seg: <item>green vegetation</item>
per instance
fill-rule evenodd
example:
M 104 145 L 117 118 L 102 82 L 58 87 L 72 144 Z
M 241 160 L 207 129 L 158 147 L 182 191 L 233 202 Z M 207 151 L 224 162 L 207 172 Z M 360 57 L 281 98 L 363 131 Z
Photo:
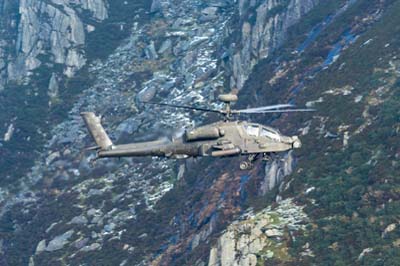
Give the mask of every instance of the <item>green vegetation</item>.
M 397 37 L 400 33 L 400 3 L 396 1 L 388 1 L 384 4 L 377 1 L 356 1 L 358 2 L 326 29 L 301 56 L 290 54 L 305 38 L 297 38 L 306 28 L 310 30 L 315 23 L 314 17 L 322 19 L 326 16 L 321 12 L 330 13 L 327 9 L 316 9 L 303 21 L 291 29 L 289 44 L 278 51 L 274 57 L 258 65 L 253 75 L 243 90 L 250 99 L 254 99 L 255 94 L 263 100 L 263 104 L 284 101 L 293 95 L 289 94 L 276 93 L 291 87 L 302 74 L 324 60 L 332 46 L 350 26 L 353 33 L 360 36 L 356 42 L 341 54 L 338 60 L 327 69 L 318 73 L 315 78 L 305 78 L 305 87 L 296 98 L 299 106 L 322 97 L 324 102 L 314 105 L 318 110 L 311 122 L 310 131 L 307 135 L 302 137 L 303 148 L 296 153 L 299 158 L 298 171 L 287 179 L 293 179 L 289 191 L 285 192 L 285 197 L 296 197 L 297 201 L 308 206 L 306 211 L 312 220 L 307 233 L 292 243 L 291 254 L 295 259 L 308 242 L 315 256 L 296 261 L 295 265 L 398 265 L 400 260 L 399 245 L 400 234 L 398 228 L 400 179 L 399 150 L 398 142 L 400 131 L 400 96 L 398 55 L 400 51 L 400 42 Z M 264 78 L 274 76 L 274 62 L 275 56 L 281 56 L 282 60 L 300 60 L 295 69 L 290 69 L 285 78 L 272 85 Z M 292 128 L 303 128 L 311 116 L 303 115 L 291 115 L 274 122 L 285 133 L 290 132 L 297 133 Z M 323 93 L 330 89 L 343 88 L 349 85 L 352 89 L 351 95 L 335 95 Z M 327 138 L 324 133 L 318 133 L 321 127 L 327 132 L 338 134 L 337 138 Z M 378 9 L 385 10 L 377 23 L 372 16 Z M 259 197 L 254 197 L 249 205 L 263 207 Z M 343 147 L 343 140 L 346 130 L 350 138 L 347 146 Z M 397 228 L 390 232 L 384 233 L 390 224 L 397 224 Z M 373 249 L 358 260 L 360 254 L 367 248 Z M 315 187 L 314 191 L 307 195 L 303 192 L 310 187 Z M 359 102 L 354 99 L 363 96 Z M 362 17 L 368 18 L 361 22 Z M 265 118 L 259 122 L 266 122 Z
M 47 90 L 42 88 L 47 88 L 47 83 L 50 78 L 50 72 L 46 75 L 39 76 L 31 86 L 25 86 L 11 85 L 5 91 L 0 94 L 0 121 L 4 124 L 15 123 L 15 131 L 13 136 L 9 142 L 5 142 L 0 152 L 0 166 L 2 177 L 0 180 L 0 186 L 16 182 L 24 173 L 28 167 L 32 166 L 35 157 L 40 148 L 44 143 L 45 136 L 40 132 L 47 132 L 48 128 L 47 119 L 48 121 L 48 99 Z

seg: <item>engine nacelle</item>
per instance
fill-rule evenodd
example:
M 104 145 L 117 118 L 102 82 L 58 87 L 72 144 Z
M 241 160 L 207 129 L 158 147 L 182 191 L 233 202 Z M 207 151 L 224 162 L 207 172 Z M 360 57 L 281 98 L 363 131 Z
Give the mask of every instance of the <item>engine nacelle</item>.
M 224 135 L 223 133 L 225 133 L 223 131 L 216 127 L 206 127 L 202 128 L 199 128 L 191 130 L 187 130 L 185 134 L 187 142 L 188 141 L 207 140 L 216 139 Z

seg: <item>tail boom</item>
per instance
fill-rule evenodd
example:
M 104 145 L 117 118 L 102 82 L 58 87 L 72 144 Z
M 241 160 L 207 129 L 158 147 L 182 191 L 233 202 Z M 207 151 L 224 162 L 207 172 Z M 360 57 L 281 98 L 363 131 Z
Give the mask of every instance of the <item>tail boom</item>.
M 191 144 L 173 143 L 168 140 L 160 140 L 145 142 L 120 145 L 113 146 L 113 149 L 109 150 L 101 150 L 97 153 L 99 158 L 108 157 L 128 157 L 145 156 L 168 157 L 175 157 L 184 156 L 182 157 L 199 156 L 199 147 L 195 144 Z

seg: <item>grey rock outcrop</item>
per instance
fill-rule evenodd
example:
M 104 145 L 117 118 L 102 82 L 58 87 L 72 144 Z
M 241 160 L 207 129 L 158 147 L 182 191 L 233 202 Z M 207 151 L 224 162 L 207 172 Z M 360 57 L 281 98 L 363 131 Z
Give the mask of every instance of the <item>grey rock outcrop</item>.
M 43 240 L 39 242 L 36 248 L 35 254 L 39 254 L 44 251 L 45 251 L 46 247 L 46 240 Z
M 304 212 L 303 207 L 295 205 L 291 199 L 286 199 L 280 203 L 278 207 L 273 210 L 269 207 L 256 214 L 251 212 L 246 213 L 237 221 L 233 222 L 219 238 L 216 245 L 210 251 L 209 261 L 208 266 L 243 266 L 264 265 L 269 259 L 280 256 L 284 257 L 288 256 L 286 242 L 281 238 L 286 230 L 292 231 L 296 231 L 304 229 L 308 218 Z
M 98 243 L 94 243 L 88 246 L 86 246 L 80 249 L 80 251 L 85 252 L 93 251 L 98 249 L 102 246 Z
M 88 219 L 85 216 L 81 215 L 82 216 L 77 216 L 73 218 L 70 222 L 72 224 L 81 224 L 83 225 L 88 223 Z
M 151 60 L 159 58 L 158 57 L 158 55 L 155 48 L 154 41 L 151 41 L 149 45 L 147 46 L 145 50 L 146 56 L 147 58 Z
M 292 173 L 293 171 L 295 160 L 293 156 L 293 152 L 292 151 L 287 154 L 281 159 L 275 159 L 267 163 L 265 167 L 265 176 L 262 182 L 259 190 L 261 195 L 264 195 L 275 188 L 280 186 L 284 178 Z
M 210 7 L 208 7 L 202 10 L 200 20 L 202 21 L 206 21 L 213 20 L 217 18 L 218 7 L 212 6 Z
M 240 39 L 239 43 L 233 43 L 230 48 L 232 55 L 229 61 L 229 74 L 231 74 L 230 83 L 231 88 L 236 88 L 241 89 L 254 66 L 262 59 L 267 58 L 271 52 L 280 46 L 286 38 L 287 29 L 294 24 L 317 4 L 319 0 L 302 0 L 278 1 L 268 1 L 240 0 L 238 3 L 238 10 L 241 22 L 240 35 Z M 249 21 L 251 17 L 255 21 Z
M 50 99 L 54 99 L 58 97 L 59 93 L 59 87 L 57 79 L 57 74 L 53 73 L 52 74 L 49 83 L 48 90 L 48 94 L 50 98 Z
M 6 0 L 0 0 L 0 91 L 4 89 L 7 81 L 7 67 L 9 59 L 9 51 L 15 47 L 15 41 L 17 38 L 17 23 L 18 5 L 18 1 Z
M 63 0 L 41 1 L 25 0 L 21 0 L 18 7 L 19 22 L 17 26 L 15 21 L 2 30 L 11 31 L 13 26 L 17 28 L 17 35 L 15 39 L 15 53 L 7 55 L 2 49 L 0 44 L 0 65 L 1 80 L 0 84 L 4 84 L 8 81 L 15 81 L 20 82 L 44 63 L 39 57 L 44 56 L 49 58 L 50 62 L 63 65 L 64 67 L 64 73 L 67 77 L 71 77 L 80 69 L 84 66 L 86 62 L 84 49 L 86 35 L 84 23 L 82 21 L 83 12 L 87 12 L 92 15 L 89 19 L 101 21 L 108 17 L 107 4 L 102 0 L 73 0 L 69 1 Z M 1 59 L 7 56 L 10 56 L 12 60 L 5 61 Z
M 164 41 L 158 51 L 158 53 L 162 54 L 168 52 L 172 51 L 171 50 L 172 45 L 172 41 L 169 39 L 168 39 Z
M 48 243 L 48 244 L 45 250 L 46 251 L 50 252 L 55 251 L 61 249 L 67 244 L 69 243 L 69 238 L 74 234 L 74 230 L 70 230 L 65 233 L 56 237 Z

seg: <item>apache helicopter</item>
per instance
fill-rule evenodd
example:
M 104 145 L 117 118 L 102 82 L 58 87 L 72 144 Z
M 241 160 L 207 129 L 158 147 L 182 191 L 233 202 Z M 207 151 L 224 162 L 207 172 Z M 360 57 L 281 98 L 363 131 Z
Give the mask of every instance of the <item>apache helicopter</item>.
M 97 146 L 91 149 L 97 150 L 97 158 L 114 157 L 153 156 L 173 158 L 182 158 L 204 156 L 221 157 L 245 155 L 248 158 L 240 163 L 240 169 L 245 170 L 251 168 L 253 162 L 259 157 L 268 160 L 271 153 L 282 152 L 301 147 L 301 142 L 297 136 L 287 136 L 283 135 L 276 129 L 263 125 L 244 121 L 234 120 L 232 116 L 240 114 L 257 114 L 274 113 L 297 112 L 304 112 L 315 111 L 312 109 L 293 109 L 294 105 L 288 104 L 280 104 L 254 108 L 237 110 L 231 109 L 231 104 L 237 101 L 238 97 L 233 94 L 223 94 L 218 97 L 221 102 L 225 103 L 225 108 L 220 110 L 153 102 L 143 102 L 146 104 L 153 104 L 162 106 L 222 114 L 224 119 L 214 123 L 191 129 L 187 129 L 182 136 L 171 140 L 165 139 L 146 142 L 133 143 L 118 145 L 114 145 L 108 136 L 101 124 L 101 118 L 92 112 L 83 112 L 81 114 L 90 134 L 96 142 Z

